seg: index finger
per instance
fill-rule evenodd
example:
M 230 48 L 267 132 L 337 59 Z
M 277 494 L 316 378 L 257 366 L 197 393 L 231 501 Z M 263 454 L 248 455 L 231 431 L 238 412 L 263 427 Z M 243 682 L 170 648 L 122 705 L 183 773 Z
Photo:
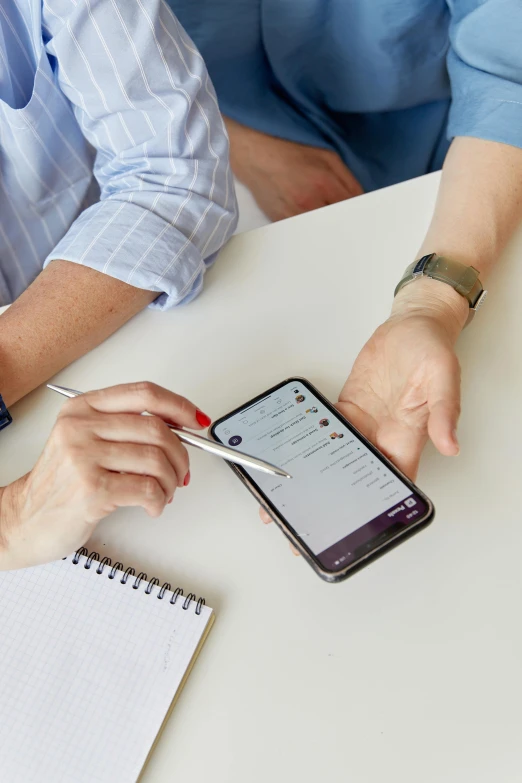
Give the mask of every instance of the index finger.
M 186 398 L 176 394 L 156 384 L 146 381 L 134 383 L 123 384 L 100 390 L 89 392 L 83 395 L 83 399 L 95 410 L 106 413 L 135 413 L 140 414 L 146 411 L 161 418 L 168 423 L 199 429 L 210 425 L 211 419 Z

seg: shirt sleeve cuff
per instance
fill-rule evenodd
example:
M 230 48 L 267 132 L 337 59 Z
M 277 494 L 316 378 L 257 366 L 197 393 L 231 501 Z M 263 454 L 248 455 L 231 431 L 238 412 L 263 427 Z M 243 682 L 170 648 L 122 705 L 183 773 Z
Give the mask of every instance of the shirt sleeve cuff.
M 205 269 L 212 263 L 216 254 L 204 260 L 195 245 L 178 229 L 150 211 L 132 203 L 106 200 L 93 205 L 80 215 L 63 238 L 45 260 L 44 267 L 53 260 L 61 259 L 87 266 L 138 288 L 158 292 L 158 296 L 151 306 L 163 310 L 190 301 L 201 291 Z
M 448 136 L 450 140 L 458 136 L 469 136 L 491 141 L 495 141 L 522 148 L 522 102 L 490 98 L 468 96 L 453 102 L 450 112 L 448 128 Z

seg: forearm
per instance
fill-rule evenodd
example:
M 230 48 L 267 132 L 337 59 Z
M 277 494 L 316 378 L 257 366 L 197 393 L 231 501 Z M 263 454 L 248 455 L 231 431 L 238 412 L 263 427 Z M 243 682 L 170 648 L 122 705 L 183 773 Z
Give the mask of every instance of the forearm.
M 472 265 L 480 271 L 482 279 L 488 275 L 497 262 L 507 243 L 522 220 L 522 149 L 509 145 L 467 137 L 454 139 L 444 165 L 438 197 L 434 215 L 419 255 L 434 251 L 442 255 L 446 254 L 466 264 Z
M 468 137 L 454 139 L 445 161 L 434 215 L 418 256 L 433 252 L 444 255 L 478 269 L 483 283 L 493 269 L 514 232 L 522 220 L 522 150 L 514 146 Z M 434 281 L 423 280 L 402 289 L 394 304 L 394 309 L 401 308 L 406 301 L 409 306 L 422 304 L 423 300 L 449 307 L 463 328 L 469 310 L 466 301 L 448 285 Z
M 11 405 L 63 368 L 98 345 L 155 298 L 158 293 L 136 288 L 92 269 L 66 261 L 57 260 L 50 263 L 32 284 L 0 318 L 0 389 L 6 405 Z

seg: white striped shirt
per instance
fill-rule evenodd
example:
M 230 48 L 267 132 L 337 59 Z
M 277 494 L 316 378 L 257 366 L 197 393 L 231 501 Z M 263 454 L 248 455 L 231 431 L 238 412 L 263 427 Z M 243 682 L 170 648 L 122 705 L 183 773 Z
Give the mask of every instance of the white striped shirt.
M 88 266 L 137 287 L 159 292 L 154 305 L 163 308 L 187 301 L 200 291 L 205 270 L 236 225 L 236 204 L 228 158 L 228 142 L 212 86 L 200 54 L 162 0 L 42 0 L 0 0 L 0 306 L 14 300 L 52 259 L 63 259 Z

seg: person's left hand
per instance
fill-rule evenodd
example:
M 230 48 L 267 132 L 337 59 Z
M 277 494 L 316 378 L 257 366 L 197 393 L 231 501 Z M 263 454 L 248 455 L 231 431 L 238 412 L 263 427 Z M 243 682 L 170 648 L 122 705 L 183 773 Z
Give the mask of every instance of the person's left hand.
M 341 392 L 337 406 L 340 412 L 410 478 L 415 479 L 422 451 L 429 437 L 442 455 L 455 456 L 460 452 L 456 432 L 460 409 L 460 369 L 454 348 L 456 340 L 466 321 L 469 308 L 465 300 L 444 283 L 426 279 L 405 288 L 396 298 L 390 318 L 379 327 L 362 349 Z M 261 520 L 267 524 L 272 518 L 261 509 Z
M 455 456 L 460 452 L 456 432 L 460 411 L 460 366 L 454 350 L 455 343 L 465 323 L 469 311 L 466 300 L 445 284 L 432 280 L 422 280 L 404 288 L 395 299 L 390 318 L 378 328 L 361 351 L 341 392 L 338 405 L 340 411 L 411 479 L 415 479 L 422 451 L 429 437 L 442 455 Z

